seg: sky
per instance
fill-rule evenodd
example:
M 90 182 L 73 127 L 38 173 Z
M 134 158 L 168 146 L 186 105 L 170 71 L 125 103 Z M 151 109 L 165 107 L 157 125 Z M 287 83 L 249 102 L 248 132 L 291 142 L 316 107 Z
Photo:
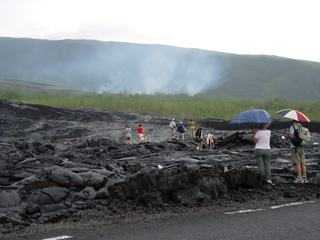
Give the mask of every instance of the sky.
M 320 17 L 319 11 L 320 7 L 320 0 L 165 0 L 0 0 L 0 37 L 26 37 L 48 39 L 94 39 L 106 41 L 114 41 L 162 44 L 203 49 L 242 54 L 264 54 L 316 61 L 320 62 L 320 33 L 319 29 Z

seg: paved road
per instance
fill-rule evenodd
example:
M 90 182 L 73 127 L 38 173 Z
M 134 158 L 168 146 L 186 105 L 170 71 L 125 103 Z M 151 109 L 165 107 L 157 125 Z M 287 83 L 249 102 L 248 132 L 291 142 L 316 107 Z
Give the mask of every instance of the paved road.
M 24 239 L 41 240 L 47 238 L 61 236 L 72 236 L 71 240 L 181 240 L 248 240 L 252 239 L 257 240 L 288 240 L 320 240 L 320 203 L 316 202 L 298 206 L 286 207 L 272 210 L 270 209 L 263 211 L 241 214 L 235 214 L 229 215 L 222 213 L 218 213 L 190 214 L 182 216 L 177 216 L 166 219 L 160 219 L 132 224 L 127 224 L 109 225 L 96 227 L 92 226 L 88 229 L 61 230 L 54 232 L 47 232 L 45 235 L 41 234 L 37 236 L 25 236 Z

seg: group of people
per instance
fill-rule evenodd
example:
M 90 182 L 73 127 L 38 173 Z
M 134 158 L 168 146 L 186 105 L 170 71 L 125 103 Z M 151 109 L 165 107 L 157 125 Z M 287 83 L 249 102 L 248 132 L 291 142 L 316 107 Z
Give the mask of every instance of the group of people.
M 290 127 L 288 137 L 290 141 L 292 148 L 292 159 L 295 165 L 297 175 L 294 181 L 296 183 L 308 183 L 307 174 L 307 170 L 305 161 L 304 146 L 305 142 L 309 140 L 311 136 L 307 128 L 303 127 L 302 124 L 297 121 L 293 121 Z M 259 171 L 267 183 L 272 184 L 271 175 L 271 149 L 270 145 L 271 131 L 268 129 L 270 124 L 265 124 L 262 128 L 254 130 L 254 135 L 253 139 L 255 143 L 255 152 Z M 286 139 L 286 137 L 284 136 L 281 138 Z
M 170 140 L 184 141 L 186 133 L 190 130 L 190 135 L 193 140 L 197 143 L 197 150 L 208 149 L 214 149 L 216 140 L 213 133 L 209 132 L 205 134 L 201 127 L 197 128 L 194 120 L 190 120 L 188 124 L 188 129 L 186 125 L 183 121 L 176 123 L 175 117 L 169 122 L 170 134 Z M 150 136 L 147 136 L 144 126 L 140 122 L 135 129 L 136 138 L 138 143 L 146 142 L 151 141 Z M 127 124 L 124 131 L 124 142 L 127 144 L 133 144 L 133 129 Z M 152 130 L 149 129 L 148 134 L 149 135 L 151 134 Z
M 310 138 L 310 132 L 297 121 L 293 121 L 287 136 L 290 141 L 292 148 L 292 158 L 294 162 L 297 175 L 295 181 L 297 183 L 308 183 L 307 174 L 307 170 L 305 162 L 304 145 L 306 141 Z M 260 173 L 266 182 L 273 185 L 271 178 L 271 148 L 270 144 L 271 134 L 271 130 L 268 129 L 270 124 L 266 124 L 260 128 L 253 130 L 253 140 L 255 144 L 255 152 L 258 168 Z M 202 127 L 196 128 L 195 122 L 192 119 L 189 123 L 190 134 L 193 140 L 197 142 L 196 150 L 209 149 L 214 149 L 216 141 L 214 134 L 211 132 L 204 134 Z M 183 121 L 176 123 L 176 121 L 173 117 L 169 124 L 171 135 L 171 140 L 177 140 L 184 141 L 187 128 Z M 141 143 L 146 141 L 145 130 L 144 126 L 139 123 L 135 130 L 137 138 L 137 142 Z M 132 129 L 127 125 L 125 129 L 125 140 L 126 144 L 132 144 L 133 139 L 132 134 Z M 287 138 L 282 135 L 283 140 Z
M 138 124 L 137 128 L 135 129 L 138 143 L 141 143 L 145 141 L 145 129 L 143 125 L 142 124 Z M 126 125 L 125 132 L 125 143 L 128 144 L 132 144 L 133 138 L 132 134 L 132 130 L 130 126 L 128 125 Z
M 171 133 L 171 139 L 175 139 L 184 141 L 185 137 L 185 133 L 187 132 L 187 128 L 184 123 L 185 122 L 181 121 L 177 124 L 175 120 L 175 118 L 173 118 L 169 124 L 169 126 Z
M 194 120 L 190 120 L 188 127 L 190 131 L 191 138 L 195 141 L 197 142 L 197 150 L 201 150 L 205 148 L 209 149 L 213 149 L 215 146 L 215 142 L 216 140 L 214 135 L 211 131 L 205 134 L 202 128 L 200 127 L 197 128 Z M 169 126 L 171 133 L 171 139 L 174 140 L 179 140 L 184 141 L 185 139 L 185 134 L 188 130 L 186 126 L 183 121 L 180 121 L 177 125 L 175 118 L 173 118 L 169 124 Z

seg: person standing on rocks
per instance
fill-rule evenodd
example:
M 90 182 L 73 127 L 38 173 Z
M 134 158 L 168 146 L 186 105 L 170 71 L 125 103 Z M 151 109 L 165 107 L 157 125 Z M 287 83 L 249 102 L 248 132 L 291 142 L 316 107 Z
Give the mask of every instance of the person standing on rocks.
M 206 137 L 206 144 L 209 150 L 210 149 L 214 149 L 215 145 L 215 137 L 213 133 L 209 132 Z
M 294 161 L 296 168 L 297 176 L 295 180 L 295 183 L 306 183 L 308 182 L 307 177 L 307 171 L 305 163 L 305 158 L 303 142 L 305 141 L 300 137 L 299 130 L 300 132 L 303 127 L 298 121 L 293 121 L 291 126 L 289 130 L 289 136 L 292 146 L 292 158 Z
M 142 124 L 139 124 L 137 129 L 136 130 L 138 141 L 138 143 L 140 143 L 144 142 L 144 136 L 145 138 L 144 134 L 145 136 L 145 130 Z
M 202 129 L 200 126 L 196 131 L 194 140 L 197 142 L 197 150 L 199 150 L 199 151 L 203 149 L 203 142 L 204 138 Z
M 176 134 L 177 126 L 175 120 L 175 118 L 173 118 L 169 124 L 171 135 L 171 139 L 176 139 Z
M 126 125 L 125 132 L 124 131 L 125 139 L 125 143 L 128 144 L 132 144 L 132 129 L 128 126 L 130 125 Z
M 185 133 L 187 129 L 186 128 L 183 122 L 184 121 L 180 121 L 177 127 L 178 137 L 179 140 L 184 141 L 185 137 Z
M 269 124 L 266 124 L 260 129 L 254 131 L 254 137 L 253 139 L 255 143 L 255 152 L 258 166 L 260 174 L 264 177 L 265 181 L 270 184 L 274 184 L 273 183 L 271 179 L 271 163 L 270 165 L 271 157 L 271 149 L 270 144 L 271 132 L 272 131 L 268 130 Z
M 192 139 L 195 138 L 196 126 L 196 125 L 195 121 L 191 119 L 189 122 L 189 127 Z

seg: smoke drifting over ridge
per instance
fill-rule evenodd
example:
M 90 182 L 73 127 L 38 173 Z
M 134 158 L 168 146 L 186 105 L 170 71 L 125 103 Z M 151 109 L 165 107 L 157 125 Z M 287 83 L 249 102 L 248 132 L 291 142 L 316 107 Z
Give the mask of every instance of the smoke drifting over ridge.
M 132 51 L 132 49 L 122 49 L 120 54 L 111 58 L 110 61 L 118 62 L 121 68 L 113 68 L 112 74 L 108 74 L 108 82 L 102 85 L 97 91 L 100 92 L 108 92 L 117 93 L 121 92 L 154 94 L 155 93 L 177 94 L 182 93 L 193 95 L 201 92 L 205 90 L 209 87 L 213 87 L 218 82 L 219 76 L 219 71 L 221 67 L 218 61 L 217 61 L 209 55 L 204 54 L 200 54 L 195 50 L 189 50 L 185 49 L 176 51 L 172 49 L 167 49 L 161 46 L 148 46 L 152 50 L 147 53 Z M 127 73 L 134 74 L 128 77 Z
M 73 40 L 53 41 L 40 40 L 0 38 L 1 49 L 0 56 L 0 78 L 8 77 L 9 78 L 29 81 L 48 82 L 69 88 L 87 91 L 118 93 L 143 93 L 148 94 L 161 93 L 174 94 L 181 93 L 193 95 L 214 87 L 218 84 L 222 66 L 221 62 L 214 53 L 200 50 L 179 48 L 159 45 L 149 45 L 122 43 Z
M 118 93 L 186 93 L 190 94 L 203 93 L 208 96 L 221 97 L 233 97 L 249 99 L 270 99 L 277 98 L 309 100 L 319 100 L 320 80 L 320 63 L 268 56 L 239 55 L 158 45 L 133 44 L 116 42 L 104 42 L 84 40 L 70 40 L 54 41 L 30 39 L 0 38 L 0 80 L 7 79 L 29 81 L 54 85 L 53 88 Z

